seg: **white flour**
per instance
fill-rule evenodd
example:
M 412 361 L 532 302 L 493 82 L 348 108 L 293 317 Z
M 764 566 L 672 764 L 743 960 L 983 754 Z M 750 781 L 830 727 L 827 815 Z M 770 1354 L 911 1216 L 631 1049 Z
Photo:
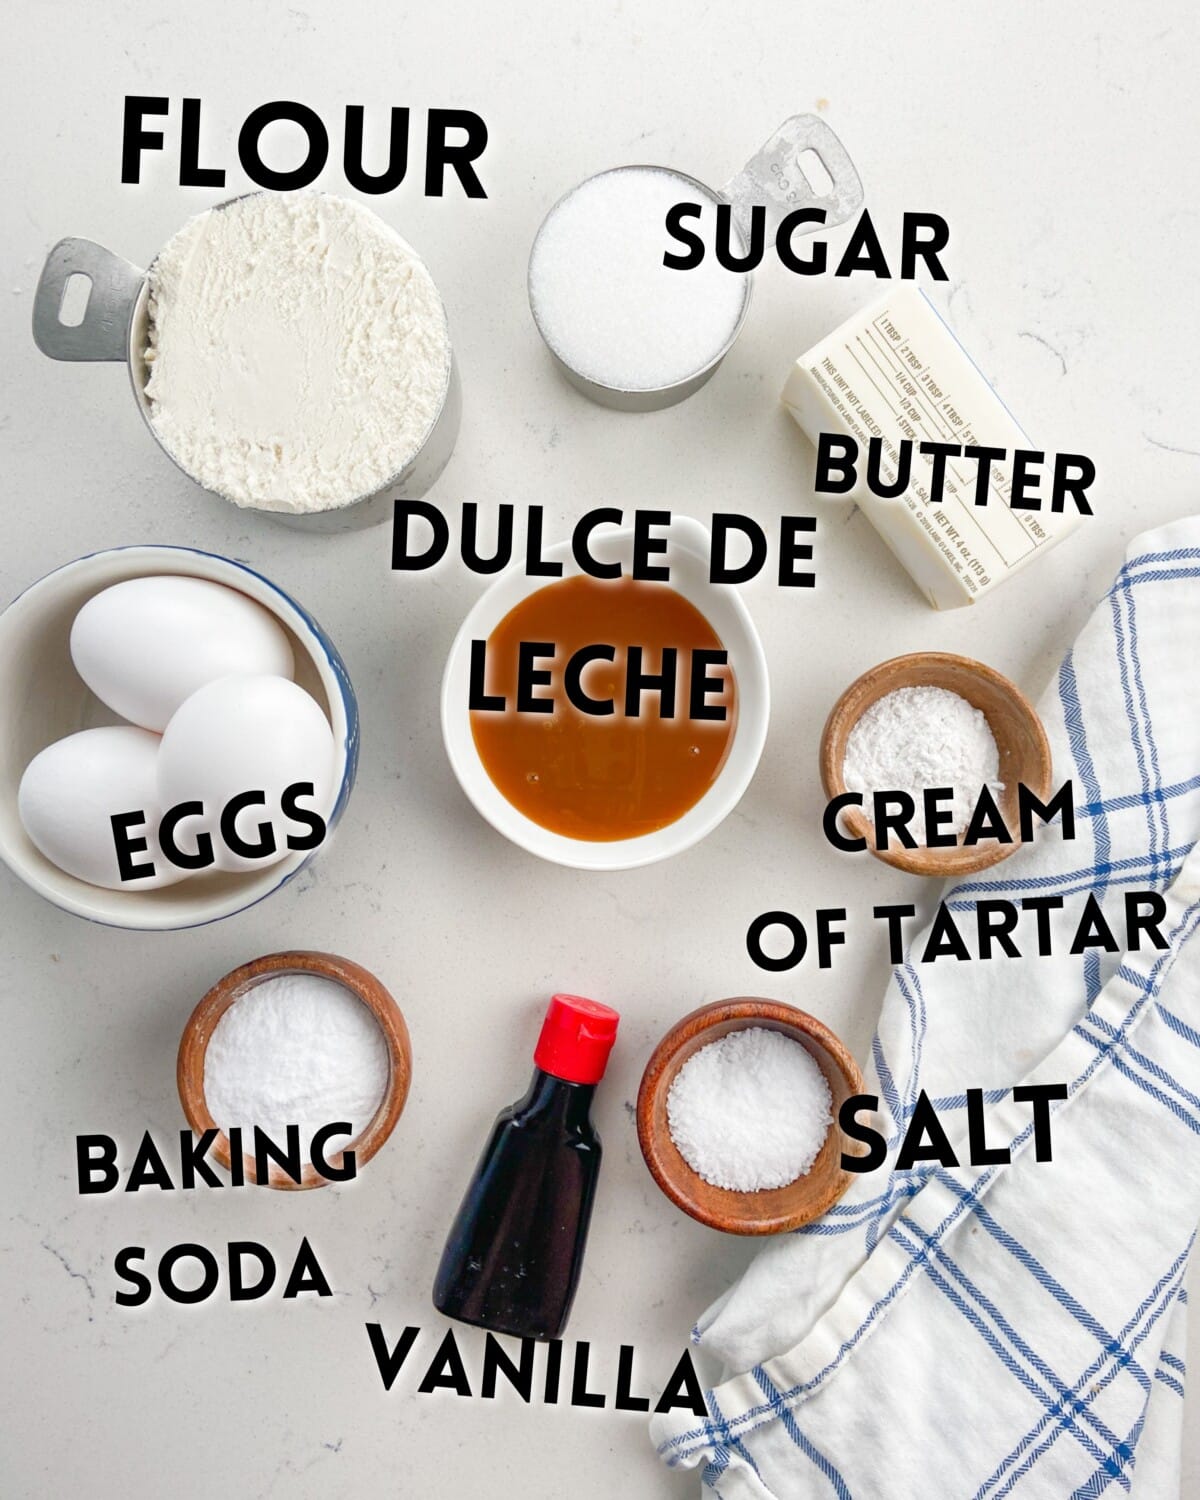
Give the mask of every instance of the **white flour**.
M 848 738 L 842 774 L 847 789 L 869 795 L 877 791 L 905 791 L 913 798 L 919 815 L 922 811 L 922 799 L 925 789 L 953 787 L 953 830 L 956 835 L 965 831 L 984 784 L 998 786 L 999 760 L 996 743 L 985 715 L 958 695 L 940 687 L 920 686 L 900 688 L 882 697 L 862 714 Z
M 384 1035 L 368 1008 L 340 984 L 315 974 L 285 974 L 260 982 L 234 1002 L 216 1025 L 205 1053 L 204 1092 L 210 1113 L 220 1130 L 241 1126 L 249 1148 L 253 1126 L 258 1126 L 282 1146 L 288 1125 L 299 1125 L 302 1152 L 307 1152 L 314 1131 L 336 1121 L 350 1121 L 357 1137 L 376 1113 L 388 1086 L 391 1065 Z M 347 1142 L 339 1136 L 329 1149 L 342 1149 Z
M 667 1110 L 670 1134 L 684 1159 L 707 1183 L 744 1193 L 784 1186 L 810 1170 L 832 1122 L 830 1089 L 820 1068 L 803 1044 L 778 1031 L 760 1026 L 733 1030 L 698 1050 L 682 1065 L 668 1092 Z
M 169 241 L 151 268 L 147 391 L 154 429 L 170 453 L 195 479 L 241 506 L 301 513 L 337 508 L 377 489 L 412 459 L 438 414 L 449 377 L 450 348 L 444 310 L 432 278 L 413 250 L 372 212 L 334 195 L 262 194 L 246 197 L 193 218 Z

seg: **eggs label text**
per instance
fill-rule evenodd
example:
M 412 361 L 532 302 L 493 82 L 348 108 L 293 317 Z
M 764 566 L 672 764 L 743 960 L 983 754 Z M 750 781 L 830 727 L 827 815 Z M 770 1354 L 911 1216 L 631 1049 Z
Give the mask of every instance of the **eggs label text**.
M 217 861 L 213 835 L 217 833 L 227 851 L 241 859 L 256 860 L 274 856 L 279 848 L 274 820 L 257 821 L 251 838 L 239 825 L 241 814 L 270 805 L 266 791 L 252 789 L 231 797 L 218 814 L 201 800 L 182 801 L 165 811 L 157 827 L 158 843 L 165 858 L 179 869 L 194 871 L 212 867 Z M 111 815 L 111 824 L 120 877 L 126 882 L 148 879 L 158 873 L 152 859 L 138 858 L 149 850 L 149 841 L 135 830 L 146 827 L 148 820 L 144 809 Z M 292 851 L 309 851 L 318 847 L 326 835 L 326 821 L 320 814 L 299 805 L 299 798 L 313 798 L 316 789 L 311 781 L 288 784 L 278 800 L 282 817 L 303 831 L 286 834 L 285 847 Z M 180 836 L 192 844 L 191 849 L 180 847 Z M 194 825 L 185 831 L 184 824 Z

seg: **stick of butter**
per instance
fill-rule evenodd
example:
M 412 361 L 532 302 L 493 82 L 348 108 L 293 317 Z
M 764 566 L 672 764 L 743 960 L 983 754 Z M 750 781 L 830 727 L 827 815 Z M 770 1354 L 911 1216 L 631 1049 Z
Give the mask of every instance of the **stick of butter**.
M 1071 531 L 1081 517 L 1074 507 L 1062 511 L 1010 509 L 1013 449 L 1031 447 L 1027 437 L 924 294 L 909 283 L 900 285 L 847 321 L 798 359 L 784 387 L 783 402 L 815 445 L 823 432 L 854 437 L 858 441 L 857 483 L 847 496 L 858 504 L 936 610 L 972 604 Z M 946 458 L 941 495 L 932 497 L 933 458 L 917 451 L 923 441 L 1004 448 L 1007 458 L 992 463 L 986 505 L 976 504 L 977 462 L 973 459 Z M 906 438 L 913 444 L 911 475 L 906 489 L 894 499 L 870 494 L 865 483 L 869 439 L 881 439 L 884 487 L 898 475 L 899 443 Z

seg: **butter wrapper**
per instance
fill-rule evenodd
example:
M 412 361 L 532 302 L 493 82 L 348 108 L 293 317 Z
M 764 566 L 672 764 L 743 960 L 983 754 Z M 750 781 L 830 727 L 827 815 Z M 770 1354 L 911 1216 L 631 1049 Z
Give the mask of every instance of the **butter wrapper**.
M 815 445 L 822 431 L 855 437 L 859 445 L 856 486 L 844 497 L 857 503 L 936 610 L 971 605 L 1066 536 L 1082 517 L 1069 498 L 1063 511 L 1022 509 L 1011 509 L 1012 450 L 1034 446 L 927 298 L 911 284 L 901 284 L 859 312 L 798 359 L 785 385 L 782 401 Z M 916 451 L 922 441 L 1004 448 L 1006 460 L 993 462 L 986 505 L 976 505 L 976 459 L 947 457 L 941 495 L 932 498 L 933 458 Z M 881 439 L 884 484 L 895 480 L 901 440 L 913 443 L 911 477 L 902 495 L 886 499 L 870 494 L 865 483 L 869 439 Z M 1038 492 L 1049 497 L 1049 466 Z

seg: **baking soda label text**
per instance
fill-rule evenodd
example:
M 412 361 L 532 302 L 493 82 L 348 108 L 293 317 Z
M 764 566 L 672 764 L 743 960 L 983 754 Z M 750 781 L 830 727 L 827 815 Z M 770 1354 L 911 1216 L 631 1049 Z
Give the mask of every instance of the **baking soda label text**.
M 265 1245 L 249 1240 L 228 1241 L 222 1257 L 201 1243 L 183 1242 L 156 1253 L 141 1245 L 124 1246 L 113 1258 L 119 1286 L 113 1297 L 119 1307 L 140 1308 L 158 1296 L 174 1304 L 191 1305 L 209 1300 L 224 1288 L 230 1302 L 262 1300 L 280 1282 L 283 1301 L 308 1293 L 325 1299 L 334 1293 L 306 1236 L 288 1265 Z M 148 1131 L 144 1133 L 131 1159 L 123 1163 L 116 1139 L 102 1132 L 76 1136 L 76 1183 L 81 1197 L 122 1192 L 190 1190 L 227 1186 L 207 1158 L 220 1133 L 210 1128 L 195 1138 L 190 1130 L 179 1131 L 176 1161 L 171 1163 Z M 347 1181 L 357 1176 L 355 1150 L 338 1151 L 337 1142 L 351 1139 L 354 1127 L 347 1121 L 324 1124 L 312 1135 L 307 1159 L 302 1154 L 299 1126 L 287 1125 L 284 1145 L 257 1127 L 253 1127 L 253 1182 L 266 1187 L 272 1168 L 299 1185 L 306 1160 L 328 1181 Z M 234 1126 L 226 1132 L 230 1151 L 229 1187 L 245 1186 L 247 1181 L 242 1128 Z
M 165 1154 L 148 1131 L 144 1133 L 131 1159 L 122 1165 L 118 1144 L 112 1136 L 101 1132 L 76 1136 L 76 1188 L 82 1197 L 117 1191 L 125 1170 L 124 1193 L 134 1193 L 146 1189 L 191 1191 L 201 1186 L 220 1189 L 226 1185 L 207 1158 L 221 1133 L 212 1127 L 196 1137 L 189 1128 L 178 1132 L 177 1181 Z M 306 1159 L 327 1182 L 354 1180 L 358 1170 L 354 1149 L 338 1150 L 337 1141 L 349 1141 L 355 1132 L 350 1121 L 327 1122 L 312 1134 L 306 1158 L 302 1153 L 299 1125 L 287 1125 L 283 1144 L 259 1127 L 246 1132 L 234 1125 L 224 1132 L 229 1143 L 229 1187 L 246 1186 L 246 1153 L 251 1157 L 254 1169 L 250 1184 L 266 1186 L 273 1167 L 298 1186 L 301 1182 Z
M 126 1287 L 115 1293 L 114 1301 L 122 1307 L 141 1307 L 153 1299 L 155 1282 L 161 1295 L 171 1302 L 188 1306 L 206 1301 L 220 1290 L 223 1268 L 230 1302 L 255 1301 L 264 1298 L 275 1286 L 280 1268 L 273 1253 L 266 1247 L 253 1241 L 232 1241 L 225 1247 L 224 1268 L 215 1253 L 199 1243 L 182 1243 L 167 1249 L 158 1260 L 154 1281 L 142 1270 L 148 1252 L 144 1246 L 127 1246 L 115 1257 L 115 1271 Z M 306 1237 L 302 1239 L 282 1289 L 282 1300 L 291 1300 L 306 1292 L 326 1299 L 334 1294 Z

